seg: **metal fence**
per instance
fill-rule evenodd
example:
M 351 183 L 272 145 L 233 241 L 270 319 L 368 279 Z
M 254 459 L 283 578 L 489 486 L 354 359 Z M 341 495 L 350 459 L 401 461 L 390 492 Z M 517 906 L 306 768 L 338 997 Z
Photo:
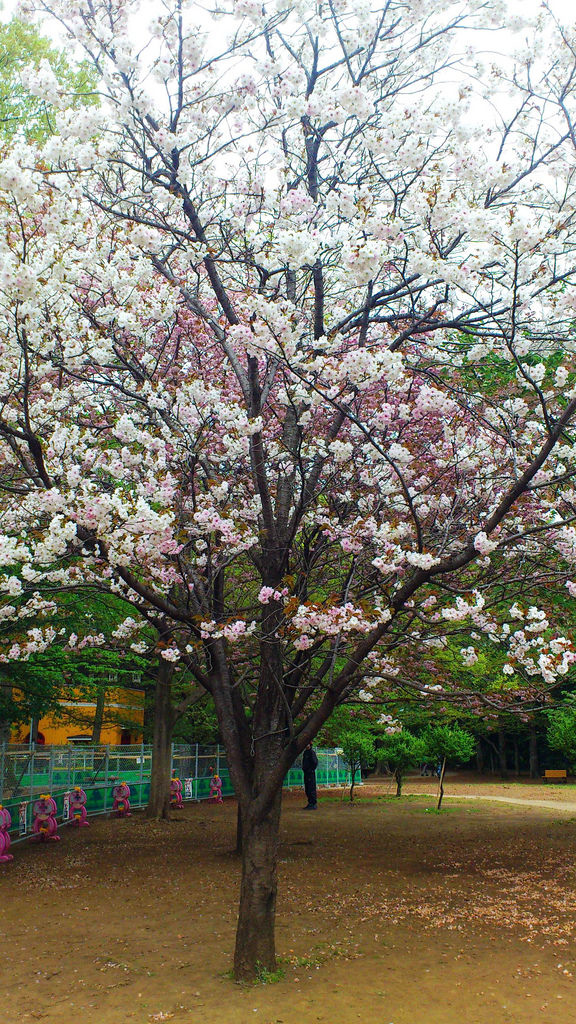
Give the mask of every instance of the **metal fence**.
M 0 744 L 0 803 L 9 808 L 12 818 L 11 835 L 22 839 L 32 831 L 32 803 L 42 794 L 49 793 L 56 801 L 60 821 L 67 818 L 67 794 L 76 786 L 81 786 L 88 796 L 87 807 L 89 815 L 106 813 L 113 807 L 112 789 L 118 781 L 127 782 L 131 789 L 130 803 L 132 807 L 145 806 L 149 795 L 153 748 L 149 745 L 95 746 L 74 745 L 54 746 Z M 200 800 L 209 798 L 211 778 L 216 774 L 222 779 L 222 795 L 233 795 L 224 747 L 217 746 L 187 745 L 173 744 L 172 749 L 172 771 L 183 783 L 185 799 Z M 342 758 L 335 751 L 320 749 L 318 753 L 317 783 L 319 787 L 340 787 L 350 783 L 350 775 Z M 284 782 L 284 788 L 302 787 L 303 781 L 300 758 L 289 771 Z

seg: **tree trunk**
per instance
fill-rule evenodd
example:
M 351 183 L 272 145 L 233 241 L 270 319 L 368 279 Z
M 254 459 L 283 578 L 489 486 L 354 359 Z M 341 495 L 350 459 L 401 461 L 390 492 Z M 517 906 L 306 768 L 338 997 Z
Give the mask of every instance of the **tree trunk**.
M 152 819 L 170 819 L 171 746 L 172 735 L 174 724 L 174 715 L 171 702 L 171 682 L 174 669 L 172 665 L 160 657 L 155 690 L 153 738 L 152 751 L 152 762 L 149 799 L 146 811 L 146 817 Z
M 516 777 L 520 777 L 520 764 L 519 745 L 518 740 L 515 736 L 513 743 L 514 749 L 514 772 Z
M 260 661 L 258 703 L 250 722 L 246 719 L 240 690 L 231 683 L 224 646 L 219 639 L 211 646 L 212 670 L 212 689 L 222 738 L 226 745 L 228 766 L 235 791 L 240 804 L 242 851 L 242 874 L 234 962 L 234 976 L 237 981 L 253 980 L 276 969 L 275 942 L 275 918 L 277 891 L 277 862 L 283 774 L 289 764 L 285 763 L 287 734 L 286 707 L 280 690 L 283 673 L 282 648 L 276 636 L 283 622 L 284 610 L 280 602 L 271 601 L 263 611 L 263 640 L 260 646 Z M 294 742 L 289 749 L 290 764 L 301 751 Z M 262 579 L 265 585 L 279 586 L 276 577 Z
M 353 764 L 351 767 L 351 783 L 349 797 L 351 803 L 353 803 L 354 799 L 355 775 L 356 777 L 356 768 Z
M 11 722 L 10 709 L 12 702 L 12 683 L 0 676 L 0 745 L 4 743 L 6 744 L 10 742 L 11 734 Z
M 500 775 L 502 779 L 508 778 L 506 751 L 506 736 L 504 728 L 499 728 L 498 733 L 498 760 Z
M 538 737 L 535 723 L 531 723 L 529 738 L 529 770 L 530 778 L 534 779 L 539 777 Z
M 476 760 L 477 770 L 479 774 L 484 774 L 486 769 L 485 766 L 484 750 L 481 739 L 476 739 Z
M 441 808 L 443 799 L 444 791 L 443 783 L 445 771 L 446 762 L 446 758 L 444 757 L 442 762 L 441 771 L 439 779 L 439 792 L 437 808 L 438 812 Z
M 238 802 L 237 811 L 236 837 L 235 854 L 239 856 L 242 854 L 243 845 L 242 838 L 242 822 L 240 802 Z
M 262 971 L 273 972 L 276 968 L 275 943 L 274 933 L 277 886 L 277 854 L 281 801 L 281 792 L 279 790 L 269 811 L 262 816 L 242 815 L 242 876 L 234 964 L 235 980 L 252 980 Z
M 403 780 L 403 775 L 401 769 L 397 768 L 395 773 L 397 789 L 396 792 L 396 797 L 401 797 Z
M 92 746 L 99 745 L 101 741 L 101 732 L 103 723 L 105 702 L 106 698 L 106 689 L 103 687 L 98 689 L 96 700 L 95 713 L 94 717 L 91 741 Z

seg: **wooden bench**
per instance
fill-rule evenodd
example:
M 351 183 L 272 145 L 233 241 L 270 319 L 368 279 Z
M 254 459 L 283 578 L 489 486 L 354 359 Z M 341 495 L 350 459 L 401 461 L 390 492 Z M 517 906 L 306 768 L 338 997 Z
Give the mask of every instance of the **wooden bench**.
M 566 769 L 546 769 L 544 772 L 544 782 L 554 781 L 555 782 L 562 782 L 566 783 L 567 779 L 567 773 Z

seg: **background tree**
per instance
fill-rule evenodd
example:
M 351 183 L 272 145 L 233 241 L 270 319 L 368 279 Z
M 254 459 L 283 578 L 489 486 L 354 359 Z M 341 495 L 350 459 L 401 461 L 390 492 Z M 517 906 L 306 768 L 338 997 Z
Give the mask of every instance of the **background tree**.
M 170 788 L 172 757 L 172 744 L 175 727 L 189 709 L 198 703 L 207 701 L 205 689 L 181 679 L 187 674 L 162 657 L 161 648 L 156 656 L 152 740 L 152 764 L 149 799 L 146 809 L 146 817 L 158 820 L 168 820 L 170 816 Z
M 547 739 L 551 748 L 559 752 L 567 761 L 574 772 L 576 768 L 576 696 L 572 693 L 564 695 L 565 699 L 561 705 L 548 713 L 548 720 Z
M 40 143 L 55 130 L 52 101 L 54 80 L 66 91 L 71 109 L 97 102 L 95 71 L 90 62 L 72 66 L 65 54 L 54 47 L 50 40 L 40 34 L 33 26 L 15 18 L 8 22 L 0 25 L 0 138 L 9 141 L 18 136 Z M 42 89 L 39 80 L 39 75 L 44 77 L 46 88 Z M 26 83 L 29 75 L 33 77 L 33 89 Z
M 474 756 L 475 750 L 474 738 L 457 724 L 446 725 L 438 724 L 429 727 L 421 736 L 421 740 L 426 759 L 431 761 L 438 765 L 439 771 L 439 795 L 437 809 L 441 809 L 444 792 L 443 784 L 446 765 L 448 760 L 460 763 L 466 763 Z
M 205 692 L 203 698 L 191 706 L 183 716 L 178 719 L 173 734 L 174 742 L 188 744 L 195 744 L 212 746 L 221 743 L 216 712 L 211 698 Z
M 401 797 L 403 781 L 406 771 L 425 761 L 428 755 L 428 749 L 422 739 L 403 727 L 402 730 L 379 736 L 376 743 L 376 754 L 378 758 L 385 762 L 393 772 L 397 787 L 396 796 Z
M 354 791 L 357 774 L 361 776 L 362 770 L 372 766 L 375 759 L 375 739 L 373 729 L 373 723 L 365 717 L 360 717 L 348 708 L 340 708 L 333 717 L 328 729 L 324 734 L 327 738 L 329 743 L 339 749 L 350 774 L 350 785 L 349 796 L 350 802 L 354 802 Z
M 114 632 L 125 619 L 130 606 L 115 596 L 88 591 L 81 594 L 74 592 L 59 592 L 58 601 L 43 599 L 37 593 L 28 601 L 20 595 L 14 604 L 3 602 L 3 646 L 11 655 L 0 660 L 0 727 L 8 743 L 12 726 L 37 721 L 48 713 L 65 724 L 93 731 L 96 724 L 93 714 L 87 715 L 71 702 L 71 698 L 94 700 L 98 706 L 110 685 L 130 687 L 146 662 L 134 652 L 129 658 L 119 647 Z M 12 620 L 11 615 L 16 606 L 24 608 L 24 617 Z M 116 717 L 107 713 L 106 724 L 112 724 Z M 93 742 L 99 742 L 99 736 L 93 736 Z M 43 643 L 46 636 L 50 638 L 49 644 Z

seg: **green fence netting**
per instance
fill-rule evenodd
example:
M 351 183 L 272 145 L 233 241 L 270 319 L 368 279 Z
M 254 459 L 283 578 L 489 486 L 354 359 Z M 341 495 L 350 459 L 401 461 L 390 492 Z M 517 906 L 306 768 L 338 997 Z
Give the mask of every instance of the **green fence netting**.
M 87 810 L 89 815 L 104 814 L 112 809 L 114 785 L 120 781 L 129 783 L 131 808 L 143 806 L 148 802 L 152 761 L 152 747 L 146 744 L 115 746 L 29 746 L 7 744 L 0 746 L 0 803 L 9 809 L 12 817 L 11 837 L 13 842 L 30 834 L 32 830 L 32 809 L 34 801 L 42 794 L 48 793 L 56 800 L 58 821 L 66 821 L 65 796 L 76 786 L 81 786 L 87 794 Z M 188 800 L 203 800 L 209 797 L 211 779 L 216 773 L 222 779 L 222 796 L 234 795 L 224 748 L 219 746 L 185 745 L 174 744 L 172 748 L 172 771 L 183 782 L 183 799 Z M 317 783 L 318 787 L 339 787 L 350 784 L 350 775 L 342 758 L 335 750 L 319 749 L 318 753 Z M 302 787 L 303 779 L 299 758 L 287 774 L 283 784 L 286 789 Z

